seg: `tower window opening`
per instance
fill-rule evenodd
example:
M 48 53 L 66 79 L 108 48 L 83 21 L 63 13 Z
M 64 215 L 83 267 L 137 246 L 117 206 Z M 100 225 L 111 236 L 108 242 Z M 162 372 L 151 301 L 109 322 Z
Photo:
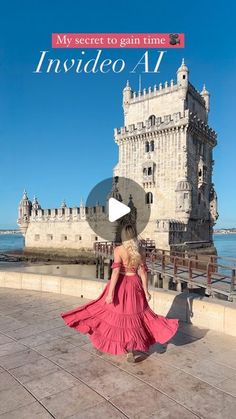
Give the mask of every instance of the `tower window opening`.
M 183 79 L 187 78 L 186 77 L 186 75 L 183 75 Z
M 145 152 L 149 152 L 149 143 L 148 140 L 145 144 Z
M 154 126 L 155 124 L 156 119 L 155 115 L 151 115 L 149 118 L 149 119 L 151 126 Z
M 207 175 L 207 168 L 205 165 L 203 168 L 203 179 L 205 182 Z
M 146 193 L 146 204 L 152 204 L 153 202 L 153 194 L 151 192 L 147 192 L 149 193 Z
M 147 174 L 147 168 L 145 166 L 143 169 L 143 175 L 146 176 Z
M 152 175 L 152 167 L 148 167 L 148 176 Z
M 150 143 L 150 151 L 154 151 L 154 142 L 153 139 Z

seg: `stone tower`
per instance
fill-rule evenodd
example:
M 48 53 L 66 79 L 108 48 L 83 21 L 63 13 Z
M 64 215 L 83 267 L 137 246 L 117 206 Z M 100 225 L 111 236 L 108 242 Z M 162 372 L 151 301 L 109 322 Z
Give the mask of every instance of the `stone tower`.
M 26 190 L 24 190 L 22 199 L 21 200 L 18 209 L 18 217 L 17 222 L 23 235 L 25 235 L 26 232 L 30 221 L 30 217 L 32 208 L 32 203 L 28 198 Z M 37 199 L 35 198 L 34 197 L 33 206 L 38 205 Z
M 208 115 L 210 108 L 210 96 L 204 85 L 202 92 L 197 91 L 189 80 L 189 71 L 183 60 L 181 65 L 177 71 L 177 81 L 172 80 L 134 93 L 128 81 L 123 93 L 124 127 L 114 130 L 115 141 L 119 148 L 119 160 L 114 170 L 113 176 L 120 176 L 129 178 L 139 183 L 146 190 L 146 200 L 145 205 L 149 205 L 151 209 L 150 221 L 142 234 L 143 238 L 154 239 L 158 248 L 182 250 L 195 248 L 200 249 L 207 247 L 210 252 L 214 252 L 212 237 L 213 226 L 218 216 L 217 209 L 217 198 L 212 181 L 212 170 L 214 162 L 212 157 L 213 148 L 216 144 L 216 134 L 208 125 Z

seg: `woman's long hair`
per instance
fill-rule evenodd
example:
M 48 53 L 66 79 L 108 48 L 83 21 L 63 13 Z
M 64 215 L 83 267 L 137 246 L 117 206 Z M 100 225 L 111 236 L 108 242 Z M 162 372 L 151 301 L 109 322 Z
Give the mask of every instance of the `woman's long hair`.
M 126 248 L 128 255 L 128 267 L 133 266 L 137 267 L 141 261 L 141 255 L 139 251 L 139 244 L 136 232 L 134 228 L 131 224 L 127 224 L 122 228 L 121 233 L 121 238 L 123 246 Z

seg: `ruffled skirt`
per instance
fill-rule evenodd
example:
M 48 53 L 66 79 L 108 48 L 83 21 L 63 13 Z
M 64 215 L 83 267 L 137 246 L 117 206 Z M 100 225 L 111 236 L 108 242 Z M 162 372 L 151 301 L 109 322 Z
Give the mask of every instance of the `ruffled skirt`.
M 126 353 L 131 350 L 147 351 L 152 344 L 157 343 L 163 344 L 170 340 L 175 334 L 179 325 L 179 319 L 170 319 L 154 313 L 149 306 L 142 285 L 141 278 L 136 274 L 131 276 L 120 274 L 115 287 L 113 302 L 109 304 L 105 303 L 105 299 L 109 291 L 110 281 L 108 281 L 101 295 L 96 299 L 77 308 L 61 314 L 65 324 L 84 334 L 88 333 L 93 346 L 100 351 L 116 355 Z

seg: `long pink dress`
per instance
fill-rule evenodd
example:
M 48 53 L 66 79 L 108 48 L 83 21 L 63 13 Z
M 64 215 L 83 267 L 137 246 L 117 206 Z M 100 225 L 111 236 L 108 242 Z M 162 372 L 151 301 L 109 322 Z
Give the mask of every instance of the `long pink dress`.
M 109 353 L 114 355 L 127 353 L 127 350 L 134 350 L 147 351 L 151 345 L 157 342 L 163 344 L 170 340 L 177 331 L 179 324 L 179 319 L 172 319 L 159 315 L 155 314 L 149 306 L 142 286 L 142 282 L 140 277 L 135 270 L 133 275 L 127 275 L 120 272 L 114 291 L 113 303 L 107 304 L 105 300 L 109 290 L 110 281 L 108 281 L 101 295 L 96 299 L 77 308 L 60 314 L 66 324 L 71 327 L 84 334 L 88 333 L 91 341 L 94 347 L 103 352 Z M 111 268 L 121 267 L 124 271 L 124 266 L 119 263 L 114 262 Z

